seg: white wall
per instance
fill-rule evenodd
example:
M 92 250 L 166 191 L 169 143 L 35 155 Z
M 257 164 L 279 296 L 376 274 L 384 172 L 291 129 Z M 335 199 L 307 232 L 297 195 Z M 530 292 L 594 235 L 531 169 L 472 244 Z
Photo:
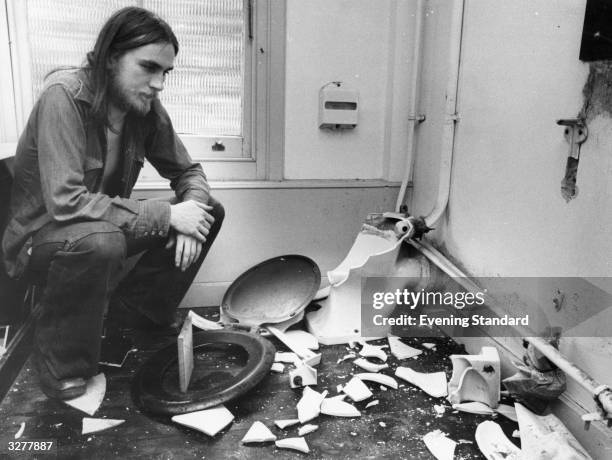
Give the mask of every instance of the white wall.
M 589 65 L 578 60 L 586 1 L 566 0 L 519 0 L 511 2 L 483 0 L 466 0 L 459 86 L 458 111 L 460 119 L 457 125 L 449 208 L 444 220 L 438 223 L 435 238 L 444 251 L 473 276 L 612 277 L 612 240 L 609 230 L 612 224 L 612 117 L 605 113 L 594 116 L 588 121 L 589 137 L 581 151 L 577 182 L 579 195 L 568 203 L 561 196 L 560 188 L 568 152 L 568 145 L 556 119 L 577 117 L 583 105 L 583 88 L 589 73 Z M 428 214 L 436 198 L 442 112 L 445 84 L 444 77 L 450 1 L 430 0 L 428 6 L 422 112 L 427 113 L 427 122 L 420 126 L 411 210 L 415 214 Z M 609 337 L 592 339 L 562 338 L 561 351 L 603 383 L 612 384 L 612 368 L 606 364 L 612 352 L 612 341 Z M 568 394 L 589 410 L 594 410 L 592 399 L 570 381 Z M 551 288 L 548 296 L 544 292 L 542 304 L 528 306 L 543 308 L 554 317 Z M 516 290 L 517 303 L 532 301 L 528 293 Z M 612 337 L 612 323 L 608 322 L 603 326 Z M 515 341 L 506 345 L 522 353 Z M 576 302 L 577 311 L 589 306 Z
M 286 93 L 284 174 L 287 179 L 366 179 L 388 178 L 400 181 L 405 159 L 409 72 L 413 49 L 412 42 L 413 4 L 405 0 L 332 0 L 287 0 Z M 330 81 L 342 81 L 345 87 L 359 90 L 359 120 L 356 129 L 337 132 L 318 129 L 319 89 Z
M 233 188 L 229 186 L 213 189 L 212 193 L 225 207 L 226 217 L 222 228 L 191 289 L 182 303 L 183 307 L 219 305 L 225 291 L 238 276 L 252 266 L 270 258 L 285 254 L 300 254 L 311 258 L 318 264 L 323 277 L 340 263 L 350 248 L 368 213 L 389 211 L 393 207 L 399 187 L 344 187 L 322 186 L 315 188 L 259 188 L 254 184 L 251 188 Z M 165 196 L 167 192 L 139 192 L 135 197 Z

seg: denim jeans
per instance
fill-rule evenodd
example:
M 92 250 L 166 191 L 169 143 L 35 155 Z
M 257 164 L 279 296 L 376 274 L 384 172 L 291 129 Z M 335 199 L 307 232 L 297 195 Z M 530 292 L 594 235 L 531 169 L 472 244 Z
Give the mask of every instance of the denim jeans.
M 211 196 L 209 203 L 214 208 L 210 212 L 215 219 L 198 260 L 183 272 L 175 266 L 174 249 L 165 249 L 166 238 L 154 235 L 134 240 L 125 237 L 121 229 L 106 221 L 87 221 L 72 223 L 52 222 L 41 228 L 34 236 L 30 263 L 28 269 L 29 277 L 44 285 L 40 305 L 40 313 L 36 320 L 35 351 L 41 355 L 54 377 L 60 379 L 81 377 L 87 378 L 97 374 L 104 317 L 110 303 L 118 302 L 162 326 L 172 323 L 176 309 L 190 286 L 219 231 L 224 217 L 224 207 Z M 125 278 L 121 279 L 122 269 L 127 258 L 143 251 L 143 255 Z

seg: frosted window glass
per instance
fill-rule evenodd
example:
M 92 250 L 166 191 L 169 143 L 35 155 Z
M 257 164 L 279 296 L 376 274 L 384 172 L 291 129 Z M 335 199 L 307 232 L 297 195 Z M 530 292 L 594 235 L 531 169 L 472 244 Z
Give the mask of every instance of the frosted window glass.
M 242 0 L 143 0 L 139 2 L 115 0 L 26 0 L 33 92 L 38 94 L 43 84 L 44 77 L 50 70 L 62 66 L 78 66 L 83 64 L 87 52 L 92 49 L 98 32 L 105 21 L 115 10 L 130 5 L 138 5 L 156 12 L 171 25 L 179 41 L 179 51 L 175 63 L 175 68 L 168 77 L 165 88 L 160 97 L 171 117 L 177 132 L 209 136 L 242 135 L 245 42 L 244 5 Z

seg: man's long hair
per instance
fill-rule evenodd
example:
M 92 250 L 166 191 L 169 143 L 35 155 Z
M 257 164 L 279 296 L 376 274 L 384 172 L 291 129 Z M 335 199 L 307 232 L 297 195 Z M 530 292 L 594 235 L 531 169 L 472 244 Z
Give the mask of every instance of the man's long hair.
M 130 50 L 143 46 L 155 43 L 168 43 L 172 45 L 176 55 L 179 48 L 177 39 L 170 26 L 160 17 L 148 10 L 137 7 L 126 7 L 115 12 L 106 22 L 99 33 L 93 50 L 87 53 L 85 68 L 89 75 L 92 87 L 93 96 L 92 114 L 95 119 L 104 124 L 109 123 L 107 114 L 111 73 L 110 64 L 113 58 L 117 59 Z

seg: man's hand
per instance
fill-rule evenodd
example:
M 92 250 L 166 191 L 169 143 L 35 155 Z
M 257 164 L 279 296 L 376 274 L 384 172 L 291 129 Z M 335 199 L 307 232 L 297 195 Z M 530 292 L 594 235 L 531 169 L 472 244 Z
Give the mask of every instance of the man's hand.
M 203 246 L 201 242 L 194 237 L 182 234 L 176 234 L 172 233 L 166 245 L 166 249 L 169 249 L 176 244 L 175 251 L 175 265 L 185 271 L 194 262 L 199 258 Z
M 193 200 L 189 200 L 171 206 L 170 221 L 170 227 L 175 230 L 177 234 L 182 234 L 186 236 L 190 236 L 202 243 L 206 242 L 206 237 L 209 233 L 211 225 L 214 223 L 214 217 L 208 212 L 213 209 L 212 206 L 206 205 Z

